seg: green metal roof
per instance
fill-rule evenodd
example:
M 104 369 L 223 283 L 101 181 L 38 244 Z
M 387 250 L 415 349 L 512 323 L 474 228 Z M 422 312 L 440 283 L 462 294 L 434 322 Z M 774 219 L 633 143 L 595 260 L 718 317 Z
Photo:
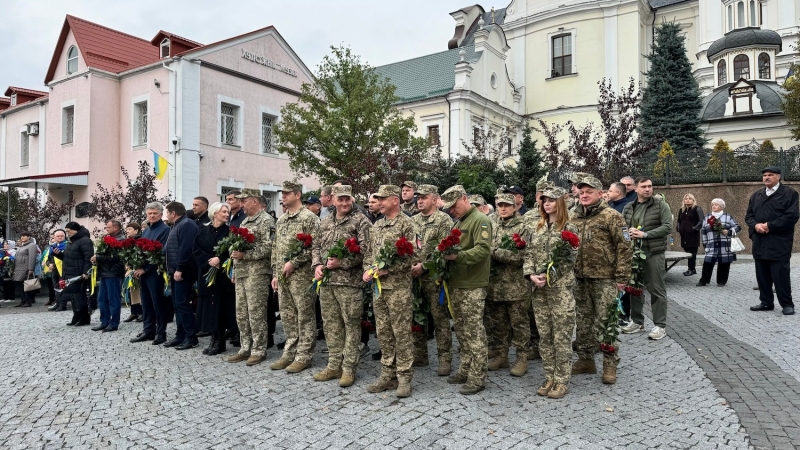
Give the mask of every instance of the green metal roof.
M 454 87 L 454 65 L 460 61 L 459 51 L 463 48 L 466 52 L 465 61 L 474 62 L 481 56 L 475 53 L 473 45 L 441 52 L 374 68 L 377 73 L 389 79 L 396 88 L 395 94 L 400 98 L 399 103 L 407 103 L 443 95 L 452 91 Z

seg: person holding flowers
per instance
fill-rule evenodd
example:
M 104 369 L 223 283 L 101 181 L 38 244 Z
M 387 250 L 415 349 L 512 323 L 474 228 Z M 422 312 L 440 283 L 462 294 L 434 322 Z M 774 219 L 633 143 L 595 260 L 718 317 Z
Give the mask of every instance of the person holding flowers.
M 380 211 L 384 217 L 380 219 L 370 228 L 369 235 L 370 242 L 363 260 L 363 281 L 372 283 L 374 294 L 373 307 L 376 323 L 378 341 L 382 352 L 380 377 L 367 387 L 369 393 L 376 393 L 394 389 L 396 397 L 403 398 L 411 395 L 411 382 L 413 375 L 412 305 L 413 300 L 411 266 L 417 262 L 418 255 L 414 254 L 414 244 L 416 235 L 413 219 L 401 212 L 400 205 L 401 188 L 395 185 L 381 185 L 375 195 L 380 205 Z
M 448 283 L 450 288 L 448 304 L 454 319 L 456 335 L 461 347 L 460 355 L 461 363 L 457 373 L 447 378 L 448 384 L 461 384 L 460 393 L 464 395 L 472 395 L 484 390 L 487 373 L 487 339 L 484 324 L 484 309 L 490 271 L 493 228 L 492 221 L 470 204 L 465 190 L 460 184 L 447 189 L 442 195 L 444 209 L 449 211 L 457 220 L 452 228 L 460 230 L 460 251 L 444 256 L 448 263 L 449 279 Z
M 508 353 L 512 344 L 516 350 L 516 360 L 510 372 L 512 376 L 520 377 L 528 371 L 528 355 L 530 351 L 530 311 L 531 293 L 521 272 L 523 264 L 528 230 L 525 219 L 516 211 L 514 195 L 510 194 L 497 194 L 494 199 L 498 214 L 492 245 L 492 268 L 489 285 L 486 318 L 487 335 L 489 356 L 488 370 L 497 370 L 502 367 L 509 367 Z
M 130 299 L 130 315 L 122 322 L 131 322 L 135 321 L 140 322 L 144 319 L 142 310 L 140 288 L 137 281 L 134 288 L 128 288 Z M 135 246 L 135 240 L 141 237 L 141 225 L 136 222 L 129 222 L 125 227 L 126 238 L 129 244 L 129 248 Z M 123 280 L 123 291 L 125 288 L 125 280 L 131 280 L 133 277 L 133 269 L 125 260 L 126 270 L 125 277 Z
M 312 246 L 319 233 L 319 218 L 302 204 L 302 185 L 293 181 L 285 181 L 281 189 L 283 204 L 288 211 L 278 219 L 275 228 L 276 237 L 271 257 L 273 274 L 272 288 L 278 291 L 279 306 L 286 339 L 282 357 L 270 365 L 271 370 L 285 370 L 289 373 L 298 373 L 310 367 L 316 340 L 316 318 L 315 309 L 316 293 L 308 288 L 313 278 L 312 257 Z
M 731 238 L 741 231 L 741 227 L 730 214 L 724 211 L 725 203 L 723 199 L 716 198 L 711 201 L 711 212 L 705 218 L 702 224 L 702 241 L 705 253 L 700 279 L 696 286 L 704 286 L 709 285 L 715 264 L 718 264 L 716 280 L 718 286 L 722 287 L 726 285 L 728 279 L 731 263 L 736 260 L 736 254 L 731 251 Z
M 164 278 L 155 264 L 145 262 L 140 265 L 133 263 L 134 277 L 139 280 L 140 286 L 141 303 L 143 312 L 143 330 L 129 342 L 134 343 L 138 342 L 153 341 L 152 345 L 159 345 L 166 342 L 166 315 L 164 311 Z M 148 225 L 142 233 L 142 238 L 157 241 L 164 245 L 167 241 L 171 229 L 162 220 L 164 206 L 156 201 L 146 205 L 145 210 Z M 125 261 L 130 265 L 131 261 Z
M 61 281 L 77 278 L 80 282 L 64 283 L 62 294 L 62 303 L 71 302 L 73 312 L 73 316 L 69 326 L 79 326 L 90 325 L 90 316 L 88 299 L 84 291 L 84 285 L 88 277 L 88 273 L 92 265 L 91 260 L 94 250 L 88 229 L 75 222 L 69 222 L 64 226 L 68 237 L 68 243 L 63 252 L 55 253 L 54 256 L 62 261 L 63 271 L 61 275 Z
M 624 289 L 630 278 L 632 253 L 630 238 L 626 238 L 625 231 L 626 226 L 622 216 L 601 198 L 602 184 L 596 177 L 590 175 L 575 181 L 579 192 L 579 201 L 581 206 L 574 211 L 570 222 L 577 230 L 581 241 L 574 269 L 576 280 L 574 291 L 576 310 L 576 346 L 579 359 L 572 365 L 572 375 L 597 373 L 594 355 L 599 343 L 599 339 L 607 321 L 607 313 L 610 304 L 617 305 L 617 298 Z M 604 352 L 602 382 L 606 384 L 615 384 L 619 358 L 619 341 L 613 344 L 615 352 Z
M 96 277 L 100 280 L 98 296 L 98 308 L 100 312 L 100 324 L 92 329 L 93 331 L 112 332 L 117 330 L 120 322 L 122 281 L 125 275 L 124 263 L 119 256 L 120 242 L 126 238 L 125 234 L 122 230 L 122 224 L 117 220 L 108 220 L 105 226 L 106 234 L 98 244 L 95 253 L 92 257 L 92 262 L 98 272 Z
M 352 194 L 352 187 L 348 185 L 337 185 L 332 187 L 331 193 L 336 209 L 321 221 L 318 238 L 312 242 L 312 265 L 314 269 L 313 287 L 318 288 L 325 337 L 328 348 L 328 363 L 325 369 L 313 376 L 315 381 L 326 381 L 338 379 L 340 387 L 350 387 L 354 382 L 360 355 L 359 345 L 361 336 L 361 320 L 363 308 L 363 294 L 361 276 L 362 261 L 369 242 L 369 229 L 371 225 L 369 219 L 354 207 L 355 200 Z
M 450 329 L 450 318 L 445 299 L 440 296 L 441 284 L 431 276 L 430 271 L 424 268 L 423 264 L 440 243 L 449 235 L 453 222 L 449 216 L 438 209 L 438 202 L 440 198 L 437 186 L 428 184 L 422 184 L 417 187 L 416 193 L 418 214 L 412 217 L 415 225 L 418 259 L 411 269 L 412 277 L 420 279 L 423 297 L 429 303 L 429 307 L 434 324 L 426 324 L 434 327 L 437 350 L 438 365 L 437 376 L 449 376 L 452 369 L 452 333 Z M 428 357 L 428 347 L 425 330 L 418 333 L 413 333 L 414 341 L 414 359 L 416 365 L 427 365 Z
M 556 399 L 564 397 L 569 391 L 572 352 L 571 339 L 575 324 L 575 300 L 572 293 L 575 283 L 574 266 L 580 241 L 575 226 L 568 222 L 569 216 L 567 205 L 564 197 L 566 192 L 563 188 L 551 186 L 544 189 L 539 206 L 541 218 L 531 229 L 524 257 L 523 274 L 533 283 L 533 294 L 532 307 L 540 336 L 539 349 L 541 355 L 545 378 L 544 383 L 536 390 L 538 395 Z

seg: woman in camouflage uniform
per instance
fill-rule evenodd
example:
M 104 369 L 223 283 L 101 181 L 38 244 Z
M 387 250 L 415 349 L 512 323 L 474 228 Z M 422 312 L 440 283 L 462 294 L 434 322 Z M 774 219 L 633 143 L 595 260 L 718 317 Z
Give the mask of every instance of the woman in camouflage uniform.
M 504 237 L 514 242 L 512 238 L 516 233 L 523 240 L 528 233 L 525 220 L 516 212 L 514 194 L 497 194 L 495 198 L 498 215 L 492 246 L 492 267 L 488 292 L 486 323 L 488 338 L 490 360 L 488 366 L 489 370 L 497 370 L 501 367 L 509 367 L 508 352 L 512 343 L 516 349 L 516 360 L 510 372 L 514 376 L 523 376 L 529 367 L 527 357 L 530 338 L 530 320 L 529 311 L 531 294 L 526 281 L 521 275 L 524 253 L 522 249 L 509 250 L 501 247 Z
M 531 231 L 525 253 L 523 270 L 525 277 L 531 279 L 534 289 L 532 307 L 539 330 L 540 338 L 539 348 L 541 355 L 546 379 L 537 391 L 538 395 L 554 398 L 561 398 L 567 394 L 571 371 L 571 361 L 572 355 L 571 340 L 575 326 L 575 302 L 572 291 L 575 284 L 573 269 L 577 250 L 570 247 L 570 255 L 562 260 L 555 266 L 556 276 L 551 275 L 549 282 L 545 273 L 550 260 L 551 250 L 562 240 L 561 233 L 566 230 L 574 233 L 578 231 L 568 221 L 568 211 L 564 197 L 566 190 L 552 186 L 544 191 L 540 208 L 542 217 L 539 222 L 531 225 Z

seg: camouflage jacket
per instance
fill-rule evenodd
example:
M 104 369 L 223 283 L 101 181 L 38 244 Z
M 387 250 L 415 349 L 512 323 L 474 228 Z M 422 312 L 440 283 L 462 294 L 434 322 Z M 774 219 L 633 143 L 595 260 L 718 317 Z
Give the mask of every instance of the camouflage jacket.
M 292 246 L 297 240 L 296 235 L 302 233 L 312 235 L 312 242 L 318 239 L 319 225 L 319 218 L 303 206 L 297 212 L 291 213 L 287 212 L 280 217 L 276 224 L 275 241 L 273 245 L 272 259 L 273 275 L 277 276 L 282 273 L 285 262 L 285 258 L 289 253 Z M 296 271 L 302 271 L 302 276 L 311 280 L 311 265 L 312 255 L 311 248 L 302 251 L 300 255 L 293 258 L 289 261 Z
M 602 279 L 613 279 L 618 283 L 627 283 L 630 277 L 632 254 L 632 248 L 629 240 L 626 240 L 623 230 L 626 226 L 622 215 L 601 200 L 599 204 L 586 209 L 581 206 L 571 215 L 570 221 L 578 230 L 581 242 L 575 266 L 575 273 L 577 278 Z
M 353 287 L 362 285 L 361 277 L 363 273 L 361 269 L 364 255 L 367 251 L 369 240 L 369 229 L 371 225 L 369 219 L 354 207 L 349 214 L 341 219 L 337 219 L 334 211 L 320 222 L 319 237 L 312 242 L 312 266 L 325 265 L 327 261 L 326 253 L 341 240 L 356 238 L 362 253 L 340 259 L 340 268 L 331 270 L 329 284 L 334 285 L 340 285 Z
M 270 259 L 273 248 L 273 241 L 275 230 L 275 225 L 274 220 L 266 211 L 261 211 L 254 216 L 245 218 L 241 223 L 240 227 L 246 228 L 255 235 L 255 247 L 251 250 L 244 252 L 244 258 L 241 260 L 235 260 L 234 265 L 236 278 L 242 278 L 250 276 L 261 276 L 272 273 L 272 269 L 269 264 Z
M 403 202 L 401 201 L 400 207 L 401 211 L 409 214 L 412 216 L 416 215 L 419 211 L 417 205 L 415 201 L 413 201 L 410 203 Z
M 531 228 L 524 258 L 523 271 L 526 279 L 530 280 L 529 276 L 544 273 L 543 271 L 548 264 L 552 248 L 561 240 L 561 230 L 557 230 L 552 224 L 549 223 L 540 228 L 536 227 Z M 556 268 L 557 274 L 555 283 L 551 281 L 552 287 L 571 287 L 575 283 L 574 266 L 574 262 L 570 261 L 562 261 Z M 566 222 L 565 229 L 577 234 L 577 230 L 573 224 Z M 572 253 L 574 258 L 577 254 L 577 250 L 573 248 Z M 528 281 L 532 287 L 534 285 Z
M 522 270 L 525 255 L 524 250 L 514 251 L 500 248 L 501 243 L 504 236 L 511 238 L 513 234 L 518 233 L 524 240 L 528 240 L 529 228 L 522 216 L 516 214 L 512 217 L 507 219 L 500 218 L 494 229 L 492 248 L 492 272 L 489 285 L 488 296 L 494 301 L 520 301 L 529 298 L 530 291 Z
M 540 212 L 538 203 L 537 203 L 524 214 L 523 218 L 527 226 L 532 228 L 536 226 L 538 222 L 541 218 L 541 214 Z
M 370 229 L 369 234 L 370 244 L 364 258 L 364 270 L 369 269 L 371 265 L 375 263 L 375 259 L 378 255 L 381 248 L 387 243 L 393 245 L 403 235 L 411 244 L 415 243 L 416 234 L 413 220 L 402 212 L 398 212 L 397 216 L 392 219 L 380 218 Z M 412 278 L 410 269 L 412 265 L 420 261 L 415 248 L 415 254 L 409 257 L 399 259 L 398 263 L 388 269 L 389 274 L 380 278 L 382 289 L 411 288 Z
M 424 262 L 433 251 L 442 240 L 449 235 L 453 225 L 453 220 L 444 212 L 437 210 L 432 214 L 426 217 L 422 213 L 415 215 L 412 219 L 415 225 L 416 241 L 416 251 L 419 252 L 417 261 Z M 427 276 L 423 274 L 423 278 L 427 280 Z

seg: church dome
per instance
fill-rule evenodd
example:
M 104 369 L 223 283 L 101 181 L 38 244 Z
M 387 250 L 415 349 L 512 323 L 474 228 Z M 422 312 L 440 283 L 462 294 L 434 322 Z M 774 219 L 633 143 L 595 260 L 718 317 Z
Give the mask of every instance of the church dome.
M 760 46 L 777 47 L 778 51 L 775 53 L 782 51 L 782 40 L 780 36 L 777 32 L 770 30 L 763 30 L 758 27 L 750 27 L 733 30 L 729 32 L 722 37 L 711 44 L 707 51 L 707 57 L 710 63 L 712 58 L 722 53 L 727 50 L 753 46 Z

